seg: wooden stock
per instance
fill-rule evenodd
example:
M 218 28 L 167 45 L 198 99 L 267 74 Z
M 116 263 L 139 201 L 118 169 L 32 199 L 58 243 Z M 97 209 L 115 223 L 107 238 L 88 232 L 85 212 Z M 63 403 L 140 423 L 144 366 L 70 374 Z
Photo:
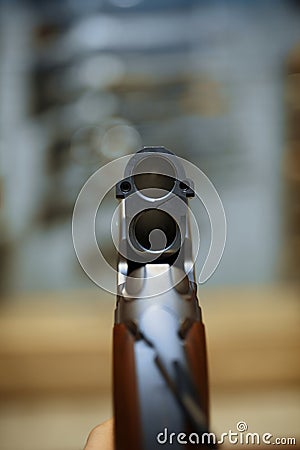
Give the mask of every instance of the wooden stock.
M 135 368 L 134 339 L 132 335 L 128 330 L 124 324 L 115 324 L 113 334 L 113 375 L 115 428 L 114 432 L 115 440 L 115 450 L 141 450 L 141 430 L 138 398 L 136 373 Z
M 185 349 L 191 372 L 199 397 L 202 408 L 207 419 L 207 423 L 209 426 L 209 405 L 208 382 L 207 355 L 206 349 L 205 328 L 202 322 L 194 322 L 185 339 Z
M 114 354 L 114 401 L 115 423 L 115 450 L 140 450 L 143 448 L 141 434 L 140 412 L 138 395 L 135 356 L 134 345 L 135 341 L 133 336 L 128 330 L 124 324 L 116 324 L 114 327 L 114 342 L 113 346 Z M 209 412 L 208 381 L 206 351 L 205 332 L 203 323 L 199 322 L 194 322 L 186 336 L 184 345 L 190 372 L 197 390 L 201 407 L 209 426 Z

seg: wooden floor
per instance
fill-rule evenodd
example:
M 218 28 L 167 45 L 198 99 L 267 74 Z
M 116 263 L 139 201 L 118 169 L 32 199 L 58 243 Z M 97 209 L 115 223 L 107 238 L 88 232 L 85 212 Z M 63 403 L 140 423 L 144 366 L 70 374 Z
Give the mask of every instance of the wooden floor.
M 114 298 L 94 291 L 85 292 L 45 294 L 8 299 L 2 299 L 0 306 L 0 450 L 73 450 L 82 449 L 89 430 L 112 415 L 111 400 L 111 330 L 113 318 Z M 204 289 L 200 296 L 207 333 L 211 387 L 211 407 L 212 428 L 218 435 L 231 429 L 235 431 L 237 422 L 243 420 L 248 424 L 248 431 L 262 433 L 268 432 L 279 437 L 295 437 L 300 443 L 300 362 L 299 291 L 289 286 L 245 289 Z

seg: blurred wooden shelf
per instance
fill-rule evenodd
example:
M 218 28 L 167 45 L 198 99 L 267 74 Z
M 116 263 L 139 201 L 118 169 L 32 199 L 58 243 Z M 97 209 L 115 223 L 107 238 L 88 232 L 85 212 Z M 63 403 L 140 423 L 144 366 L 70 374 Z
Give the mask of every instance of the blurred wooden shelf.
M 83 446 L 88 433 L 92 427 L 111 416 L 111 339 L 115 299 L 111 296 L 95 291 L 87 292 L 32 295 L 2 300 L 0 308 L 0 393 L 2 400 L 0 420 L 1 450 L 72 450 Z M 270 432 L 277 436 L 296 437 L 299 441 L 300 399 L 299 382 L 300 378 L 299 355 L 300 332 L 299 321 L 299 291 L 292 288 L 276 287 L 209 289 L 199 289 L 201 303 L 207 330 L 210 378 L 212 428 L 218 435 L 234 428 L 239 420 L 245 420 L 252 432 Z
M 0 310 L 0 394 L 11 394 L 20 392 L 89 390 L 110 389 L 111 383 L 111 341 L 114 305 L 114 296 L 95 291 L 85 292 L 32 295 L 11 299 L 2 299 Z M 297 385 L 300 379 L 299 348 L 300 338 L 298 293 L 296 289 L 279 287 L 244 289 L 200 289 L 200 296 L 207 332 L 211 386 L 222 389 L 237 389 L 249 386 L 260 388 L 286 384 Z

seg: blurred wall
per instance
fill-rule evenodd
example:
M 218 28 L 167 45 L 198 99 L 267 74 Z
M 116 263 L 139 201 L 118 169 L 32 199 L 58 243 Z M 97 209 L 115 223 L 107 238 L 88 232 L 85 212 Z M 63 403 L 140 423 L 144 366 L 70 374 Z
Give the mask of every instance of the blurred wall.
M 78 288 L 91 285 L 76 260 L 72 245 L 70 227 L 73 205 L 82 185 L 95 170 L 112 159 L 135 151 L 144 145 L 163 145 L 198 165 L 213 181 L 224 203 L 228 222 L 228 240 L 222 264 L 210 284 L 242 284 L 271 282 L 283 278 L 282 250 L 286 243 L 282 217 L 285 207 L 282 167 L 285 133 L 285 107 L 283 95 L 287 55 L 300 39 L 300 16 L 297 2 L 281 1 L 246 2 L 242 1 L 161 1 L 131 0 L 73 1 L 1 2 L 0 140 L 1 150 L 1 213 L 1 288 L 9 292 Z M 210 242 L 209 225 L 205 210 L 195 205 L 200 222 L 204 254 Z M 113 199 L 102 209 L 101 214 L 108 217 L 115 205 Z M 101 229 L 98 238 L 101 246 L 106 246 L 106 231 Z M 110 247 L 105 251 L 113 255 L 114 249 Z

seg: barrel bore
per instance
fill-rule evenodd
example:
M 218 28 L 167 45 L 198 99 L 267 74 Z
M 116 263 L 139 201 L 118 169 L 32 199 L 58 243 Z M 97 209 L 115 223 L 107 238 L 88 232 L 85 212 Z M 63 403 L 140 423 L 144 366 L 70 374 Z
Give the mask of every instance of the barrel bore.
M 166 195 L 173 190 L 176 179 L 176 172 L 171 162 L 161 156 L 154 155 L 145 158 L 139 161 L 133 171 L 135 187 L 145 196 L 151 198 L 160 198 Z
M 140 250 L 148 251 L 161 252 L 167 250 L 172 250 L 173 245 L 176 252 L 178 246 L 173 244 L 178 241 L 179 232 L 179 228 L 173 217 L 165 211 L 157 209 L 146 209 L 135 216 L 132 221 L 130 227 L 130 235 L 134 246 Z

